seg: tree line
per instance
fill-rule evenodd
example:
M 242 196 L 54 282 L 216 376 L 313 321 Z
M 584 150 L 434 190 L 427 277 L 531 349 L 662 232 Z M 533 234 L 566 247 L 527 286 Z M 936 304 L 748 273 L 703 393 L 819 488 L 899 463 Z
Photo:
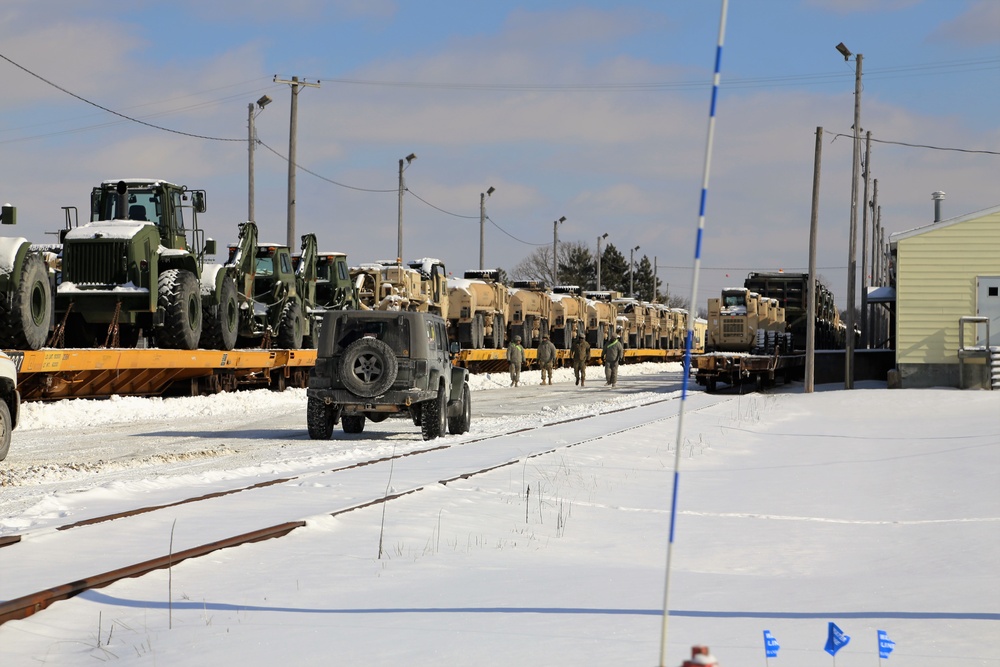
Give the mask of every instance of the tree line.
M 597 263 L 595 255 L 585 243 L 569 241 L 558 243 L 558 282 L 553 274 L 552 247 L 540 246 L 510 270 L 511 280 L 534 280 L 543 282 L 547 285 L 575 285 L 585 290 L 597 290 Z M 636 258 L 630 272 L 630 258 L 617 249 L 613 243 L 608 243 L 601 254 L 601 289 L 619 292 L 624 296 L 631 296 L 642 301 L 663 303 L 670 307 L 685 308 L 688 299 L 670 294 L 669 285 L 662 282 L 654 273 L 652 264 L 646 255 Z

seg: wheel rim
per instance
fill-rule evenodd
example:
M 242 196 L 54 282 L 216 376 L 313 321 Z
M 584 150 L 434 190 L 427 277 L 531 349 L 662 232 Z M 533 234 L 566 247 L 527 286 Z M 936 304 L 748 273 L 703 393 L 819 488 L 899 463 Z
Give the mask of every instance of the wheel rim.
M 377 381 L 382 375 L 384 371 L 381 363 L 381 359 L 375 354 L 362 354 L 354 361 L 353 372 L 358 379 L 367 384 Z

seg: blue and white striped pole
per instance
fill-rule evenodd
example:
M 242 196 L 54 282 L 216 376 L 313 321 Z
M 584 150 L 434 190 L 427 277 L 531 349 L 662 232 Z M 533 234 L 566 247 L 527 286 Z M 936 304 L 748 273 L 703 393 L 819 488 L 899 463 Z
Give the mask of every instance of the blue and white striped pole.
M 699 221 L 694 256 L 691 297 L 690 296 L 683 368 L 682 393 L 677 422 L 678 426 L 675 447 L 674 472 L 666 566 L 659 667 L 666 667 L 666 655 L 669 615 L 669 601 L 670 579 L 676 521 L 679 478 L 680 454 L 683 441 L 683 431 L 685 408 L 689 382 L 694 326 L 694 321 L 697 315 L 698 284 L 708 187 L 714 134 L 716 109 L 718 96 L 722 50 L 724 41 L 728 4 L 728 0 L 722 0 L 722 4 L 712 89 L 702 185 L 699 207 Z

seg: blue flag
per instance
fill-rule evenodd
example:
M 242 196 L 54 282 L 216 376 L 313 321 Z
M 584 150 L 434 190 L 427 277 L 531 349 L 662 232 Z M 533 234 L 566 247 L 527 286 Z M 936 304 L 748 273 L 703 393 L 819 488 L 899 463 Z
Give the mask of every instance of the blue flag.
M 768 658 L 777 657 L 780 646 L 769 630 L 764 630 L 763 633 L 766 657 Z
M 825 648 L 825 651 L 834 656 L 841 648 L 849 643 L 850 637 L 843 632 L 835 623 L 829 621 L 828 638 Z
M 888 638 L 887 632 L 881 630 L 877 631 L 879 650 L 879 657 L 884 659 L 889 657 L 889 654 L 894 650 L 895 643 Z

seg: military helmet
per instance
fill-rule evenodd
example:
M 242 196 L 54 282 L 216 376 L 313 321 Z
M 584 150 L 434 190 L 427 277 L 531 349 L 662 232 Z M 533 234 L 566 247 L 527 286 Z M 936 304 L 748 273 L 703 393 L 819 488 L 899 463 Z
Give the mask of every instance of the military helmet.
M 515 335 L 513 339 L 514 342 L 521 342 L 521 336 L 519 335 Z

